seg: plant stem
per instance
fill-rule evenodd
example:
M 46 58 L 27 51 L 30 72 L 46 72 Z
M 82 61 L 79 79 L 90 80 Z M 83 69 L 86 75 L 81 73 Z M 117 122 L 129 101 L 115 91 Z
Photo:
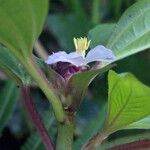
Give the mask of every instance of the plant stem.
M 39 57 L 45 60 L 46 58 L 47 60 L 48 55 L 45 49 L 39 40 L 35 43 L 34 47 L 35 51 Z
M 72 150 L 73 138 L 75 126 L 74 119 L 73 120 L 73 121 L 66 122 L 62 124 L 60 122 L 58 125 L 58 133 L 56 146 L 56 150 Z
M 22 63 L 24 67 L 25 67 L 28 72 L 36 82 L 38 85 L 42 90 L 48 99 L 52 106 L 56 119 L 60 122 L 64 122 L 65 118 L 65 113 L 61 102 L 57 96 L 56 93 L 57 91 L 54 90 L 52 86 L 43 73 L 39 67 L 34 61 L 31 57 L 27 58 L 25 62 L 23 60 Z
M 106 137 L 105 133 L 101 133 L 103 132 L 99 133 L 93 137 L 88 141 L 88 143 L 83 146 L 82 150 L 94 150 L 95 149 L 99 146 L 100 146 L 104 139 L 106 139 L 107 135 Z
M 52 140 L 50 138 L 46 129 L 38 112 L 36 109 L 36 107 L 32 100 L 32 96 L 31 98 L 29 87 L 26 85 L 22 85 L 21 88 L 23 99 L 24 104 L 28 112 L 30 117 L 31 117 L 33 123 L 37 130 L 39 134 L 42 139 L 44 145 L 46 149 L 47 150 L 54 150 L 53 143 L 52 145 Z

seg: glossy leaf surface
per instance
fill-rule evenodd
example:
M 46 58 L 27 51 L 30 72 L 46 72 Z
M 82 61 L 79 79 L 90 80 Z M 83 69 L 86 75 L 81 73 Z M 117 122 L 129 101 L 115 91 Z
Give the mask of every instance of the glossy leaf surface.
M 110 36 L 114 29 L 116 24 L 101 24 L 99 25 L 98 25 L 94 28 L 90 30 L 88 34 L 88 38 L 91 40 L 90 47 L 93 48 L 98 45 L 106 45 L 110 37 Z
M 136 79 L 132 74 L 128 73 L 123 74 L 119 75 L 112 71 L 110 71 L 109 74 L 108 80 L 109 84 L 108 103 L 108 114 L 105 126 L 104 131 L 105 132 L 111 133 L 118 130 L 126 128 L 127 126 L 144 118 L 150 115 L 150 108 L 149 110 L 150 102 L 150 98 L 149 100 L 150 94 L 150 88 L 146 86 Z
M 150 9 L 150 1 L 148 0 L 139 0 L 139 1 L 126 10 L 124 14 L 122 16 L 117 24 L 117 25 L 113 32 L 107 45 L 108 48 L 112 49 L 117 57 L 117 59 L 121 59 L 128 56 L 133 54 L 144 50 L 150 47 L 150 37 L 149 39 L 150 33 Z
M 0 43 L 1 43 L 10 49 L 16 55 L 22 57 L 22 55 L 26 56 L 30 54 L 31 54 L 35 40 L 37 39 L 42 30 L 45 18 L 47 14 L 48 6 L 48 1 L 46 0 L 25 0 L 27 1 L 21 0 L 11 0 L 13 1 L 0 0 L 0 26 L 1 24 L 0 31 Z

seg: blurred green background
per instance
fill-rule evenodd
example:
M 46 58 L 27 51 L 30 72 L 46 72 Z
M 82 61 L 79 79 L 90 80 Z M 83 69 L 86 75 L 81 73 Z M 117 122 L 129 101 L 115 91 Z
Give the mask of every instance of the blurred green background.
M 39 39 L 39 43 L 43 46 L 47 54 L 61 50 L 69 52 L 74 50 L 73 37 L 81 37 L 88 36 L 89 30 L 100 24 L 107 23 L 116 23 L 124 11 L 131 5 L 137 1 L 135 0 L 71 0 L 51 0 L 49 4 L 49 13 L 45 25 L 44 29 Z M 27 140 L 31 135 L 34 129 L 34 128 L 29 118 L 24 109 L 21 98 L 19 90 L 15 89 L 16 93 L 17 91 L 16 101 L 9 103 L 9 99 L 12 98 L 15 92 L 10 93 L 10 98 L 8 97 L 8 102 L 3 110 L 0 106 L 0 119 L 5 110 L 6 112 L 8 107 L 13 105 L 12 109 L 5 126 L 1 127 L 0 126 L 0 130 L 2 130 L 0 138 L 0 150 L 10 150 L 8 149 L 16 150 L 21 149 L 21 146 L 25 144 Z M 90 121 L 98 115 L 103 118 L 105 114 L 106 110 L 102 108 L 104 108 L 107 101 L 107 73 L 102 76 L 98 77 L 94 80 L 90 86 L 86 96 L 77 114 L 77 124 L 75 136 L 76 139 L 84 133 L 84 129 Z M 145 50 L 145 51 L 129 57 L 117 62 L 117 66 L 113 69 L 118 73 L 125 72 L 129 72 L 133 73 L 136 77 L 146 85 L 150 85 L 150 50 Z M 48 102 L 45 97 L 39 89 L 33 86 L 31 88 L 33 97 L 35 101 L 37 107 L 41 115 L 45 118 L 45 112 L 50 109 Z M 4 74 L 0 72 L 0 88 L 1 92 L 0 97 L 0 104 L 2 103 L 4 94 L 3 93 L 7 92 L 10 82 Z M 123 136 L 136 134 L 140 132 L 149 133 L 149 130 L 134 130 L 130 131 L 120 131 L 112 135 L 108 140 L 119 138 Z M 56 134 L 56 123 L 53 118 L 51 130 L 51 134 L 54 138 Z M 40 55 L 35 49 L 34 54 L 38 56 Z M 100 32 L 99 36 L 103 35 L 105 40 L 105 35 Z M 53 116 L 48 115 L 48 119 Z M 103 113 L 99 113 L 102 109 Z M 12 88 L 14 83 L 11 83 Z M 8 85 L 5 86 L 6 81 Z M 104 120 L 101 120 L 102 123 Z

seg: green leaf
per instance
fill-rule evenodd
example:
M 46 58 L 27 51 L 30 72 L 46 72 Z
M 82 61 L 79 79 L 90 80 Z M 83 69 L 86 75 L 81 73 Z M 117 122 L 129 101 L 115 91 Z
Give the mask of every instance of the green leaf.
M 150 116 L 149 116 L 145 118 L 131 124 L 126 127 L 126 129 L 150 129 Z
M 87 32 L 90 28 L 91 26 L 88 20 L 83 19 L 73 14 L 65 15 L 60 14 L 56 14 L 54 15 L 49 15 L 47 20 L 48 24 L 48 25 L 54 36 L 55 36 L 59 43 L 62 48 L 64 48 L 65 51 L 72 51 L 73 48 L 74 50 L 73 39 L 75 37 L 86 36 Z
M 73 146 L 73 150 L 81 150 L 81 149 L 87 140 L 89 139 L 97 133 L 103 126 L 105 119 L 104 115 L 105 117 L 106 115 L 106 104 L 104 104 L 102 108 L 102 110 L 101 108 L 97 116 L 95 116 L 97 117 L 93 119 L 84 130 L 82 135 L 76 140 Z
M 106 43 L 107 43 L 110 36 L 115 27 L 116 24 L 102 24 L 98 25 L 94 28 L 90 30 L 88 34 L 88 38 L 91 40 L 90 47 L 93 48 L 98 45 L 106 45 Z
M 113 50 L 114 53 L 117 57 L 117 59 L 121 59 L 130 55 L 144 50 L 150 47 L 150 18 L 150 1 L 148 0 L 140 0 L 128 9 L 125 12 L 120 19 L 113 33 L 112 34 L 108 43 L 107 46 L 108 47 Z
M 2 71 L 7 75 L 13 79 L 19 84 L 24 83 L 29 83 L 30 79 L 30 78 L 26 73 L 23 68 L 23 67 L 18 61 L 11 53 L 9 49 L 2 47 L 0 47 L 0 70 Z
M 105 126 L 104 128 L 104 132 L 109 134 L 114 132 L 125 128 L 129 125 L 146 117 L 150 115 L 150 108 L 149 110 L 150 102 L 150 98 L 149 100 L 150 94 L 150 88 L 146 86 L 136 79 L 132 74 L 128 73 L 123 74 L 119 75 L 112 71 L 110 71 L 109 74 L 108 80 L 109 84 L 108 103 L 108 113 Z
M 111 149 L 112 147 L 112 149 L 117 146 L 130 143 L 133 142 L 145 140 L 150 140 L 150 133 L 141 133 L 141 134 L 126 136 L 115 140 L 109 141 L 108 141 L 104 143 L 99 147 L 95 150 L 104 150 Z
M 0 0 L 0 26 L 1 24 L 0 31 L 0 43 L 1 43 L 10 49 L 13 53 L 19 57 L 22 57 L 22 55 L 27 56 L 31 54 L 35 40 L 37 39 L 42 30 L 45 18 L 47 13 L 48 7 L 48 0 L 21 0 L 16 0 L 10 1 Z
M 89 85 L 97 75 L 101 75 L 105 72 L 107 71 L 115 65 L 113 64 L 109 64 L 111 65 L 107 65 L 107 66 L 97 70 L 92 70 L 85 72 L 80 73 L 73 75 L 69 81 L 67 88 L 67 93 L 69 93 L 69 95 L 66 95 L 70 98 L 71 95 L 72 102 L 70 107 L 76 110 L 79 106 L 82 100 L 85 95 L 86 92 Z
M 30 76 L 26 73 L 24 68 L 15 57 L 14 57 L 9 49 L 2 47 L 0 47 L 0 70 L 3 72 L 8 76 L 13 79 L 18 83 L 16 84 L 23 84 L 21 83 L 27 84 L 31 84 L 31 80 L 32 81 Z M 44 72 L 46 71 L 46 65 L 42 59 L 40 59 L 37 57 L 33 55 L 34 60 L 35 60 Z
M 32 148 L 32 150 L 45 150 L 44 146 L 40 137 L 36 132 L 33 132 L 30 137 L 29 137 L 25 143 L 21 148 L 21 150 L 31 150 L 31 146 Z M 54 123 L 54 118 L 53 114 L 48 111 L 46 113 L 45 111 L 44 119 L 43 117 L 44 123 L 48 131 L 51 135 L 51 136 L 55 136 L 54 135 L 56 132 L 56 128 L 53 127 Z
M 33 56 L 32 54 L 33 58 L 39 66 L 41 69 L 42 70 L 44 71 L 42 72 L 46 72 L 47 70 L 47 66 L 43 59 L 39 58 L 34 55 Z
M 13 112 L 16 105 L 16 101 L 17 102 L 20 91 L 19 89 L 13 81 L 9 80 L 8 80 L 5 85 L 1 90 L 0 95 L 0 133 L 1 133 L 3 129 L 8 122 Z

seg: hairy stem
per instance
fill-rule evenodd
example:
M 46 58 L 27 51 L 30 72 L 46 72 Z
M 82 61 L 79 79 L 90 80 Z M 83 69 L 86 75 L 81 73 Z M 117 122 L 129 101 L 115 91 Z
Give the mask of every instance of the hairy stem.
M 45 127 L 39 114 L 37 110 L 36 109 L 35 105 L 32 100 L 32 96 L 31 98 L 29 87 L 26 85 L 22 85 L 21 88 L 23 99 L 24 104 L 28 113 L 31 118 L 34 125 L 36 127 L 37 131 L 39 134 L 41 138 L 46 149 L 47 150 L 54 150 L 53 143 L 52 145 L 52 140 L 50 138 L 48 134 L 48 132 Z
M 65 113 L 61 102 L 57 96 L 56 93 L 57 91 L 54 90 L 51 84 L 47 79 L 39 67 L 34 61 L 31 57 L 27 58 L 25 62 L 23 60 L 22 63 L 23 65 L 31 76 L 36 82 L 38 85 L 42 90 L 48 99 L 52 106 L 56 119 L 60 122 L 64 122 L 65 118 Z
M 58 133 L 56 146 L 56 150 L 72 150 L 73 138 L 75 126 L 74 119 L 71 121 L 67 121 L 62 124 L 60 122 L 58 125 Z

